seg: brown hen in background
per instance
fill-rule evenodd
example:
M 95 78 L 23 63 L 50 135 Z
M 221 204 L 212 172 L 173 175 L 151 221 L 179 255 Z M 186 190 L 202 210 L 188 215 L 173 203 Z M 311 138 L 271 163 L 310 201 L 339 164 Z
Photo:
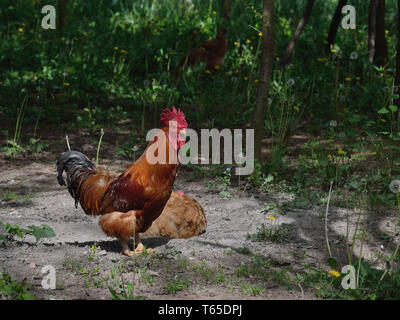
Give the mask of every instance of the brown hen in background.
M 200 204 L 195 200 L 185 195 L 176 192 L 172 192 L 171 196 L 166 205 L 161 215 L 154 221 L 149 229 L 140 235 L 142 237 L 157 237 L 184 238 L 188 238 L 199 235 L 204 233 L 207 225 L 207 221 L 204 210 Z
M 218 69 L 223 65 L 226 52 L 227 48 L 227 43 L 226 34 L 227 32 L 225 28 L 220 28 L 215 38 L 204 42 L 198 47 L 192 50 L 183 58 L 181 60 L 179 64 L 180 67 L 193 65 L 200 62 L 206 62 L 206 71 L 213 72 Z

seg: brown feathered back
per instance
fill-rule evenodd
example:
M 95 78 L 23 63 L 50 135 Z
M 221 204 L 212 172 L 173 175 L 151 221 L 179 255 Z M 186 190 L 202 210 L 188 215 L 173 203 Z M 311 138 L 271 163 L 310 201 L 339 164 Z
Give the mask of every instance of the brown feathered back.
M 183 238 L 188 238 L 199 235 L 205 232 L 207 224 L 207 221 L 204 210 L 200 204 L 195 200 L 185 195 L 181 195 L 175 192 L 172 192 L 171 196 L 159 217 L 153 222 L 151 226 L 146 232 L 141 234 L 141 237 L 160 237 Z

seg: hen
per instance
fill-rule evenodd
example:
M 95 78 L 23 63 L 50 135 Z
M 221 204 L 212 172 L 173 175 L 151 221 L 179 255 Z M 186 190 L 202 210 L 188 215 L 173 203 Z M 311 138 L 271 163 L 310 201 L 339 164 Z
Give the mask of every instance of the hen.
M 141 237 L 159 237 L 182 238 L 188 238 L 199 235 L 204 233 L 207 225 L 207 221 L 204 210 L 200 204 L 195 200 L 178 192 L 172 192 L 171 196 L 166 205 L 161 215 L 155 220 L 151 226 L 145 233 L 141 234 Z
M 86 214 L 96 216 L 100 215 L 99 224 L 107 236 L 118 238 L 121 242 L 123 254 L 130 256 L 136 253 L 140 253 L 144 248 L 137 233 L 145 232 L 160 215 L 171 195 L 173 184 L 179 167 L 178 152 L 185 142 L 182 136 L 188 126 L 183 113 L 173 107 L 172 111 L 164 108 L 160 121 L 162 128 L 149 144 L 143 154 L 120 175 L 115 174 L 96 167 L 85 155 L 77 151 L 69 151 L 61 153 L 57 161 L 57 178 L 60 185 L 67 185 L 71 195 L 75 200 L 75 206 L 79 203 Z M 135 240 L 135 251 L 129 251 L 128 242 L 133 236 Z M 154 161 L 157 156 L 164 156 L 164 161 Z M 64 170 L 66 174 L 66 183 L 63 176 Z
M 182 59 L 179 64 L 181 67 L 185 65 L 193 65 L 199 62 L 206 62 L 206 71 L 213 72 L 221 66 L 224 62 L 224 58 L 226 53 L 227 47 L 227 43 L 226 34 L 227 32 L 225 28 L 222 28 L 218 30 L 217 36 L 213 39 L 204 42 L 198 47 L 190 51 L 187 56 Z

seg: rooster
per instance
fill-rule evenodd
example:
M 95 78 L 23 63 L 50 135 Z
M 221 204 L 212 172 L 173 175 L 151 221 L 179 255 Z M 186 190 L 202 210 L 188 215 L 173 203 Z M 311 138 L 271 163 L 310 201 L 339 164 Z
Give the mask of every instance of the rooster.
M 204 210 L 200 204 L 195 200 L 183 194 L 182 190 L 177 192 L 172 192 L 171 196 L 166 205 L 161 215 L 154 221 L 149 229 L 144 233 L 140 235 L 143 237 L 168 237 L 177 239 L 180 238 L 188 238 L 202 234 L 205 232 L 207 221 Z
M 161 115 L 160 122 L 162 127 L 160 131 L 148 145 L 143 154 L 122 173 L 118 175 L 96 167 L 85 155 L 77 151 L 69 151 L 61 153 L 57 161 L 57 179 L 61 186 L 67 185 L 69 192 L 75 200 L 75 207 L 79 202 L 86 215 L 100 216 L 99 224 L 106 235 L 120 239 L 122 247 L 122 254 L 130 256 L 142 252 L 144 248 L 137 234 L 145 232 L 160 215 L 171 195 L 172 189 L 179 166 L 178 151 L 185 143 L 183 136 L 188 126 L 183 113 L 173 107 L 172 110 L 165 109 Z M 165 163 L 150 161 L 161 149 L 165 152 Z M 129 250 L 128 241 L 134 236 L 134 251 Z M 66 182 L 63 176 L 64 170 L 66 174 Z M 165 148 L 153 148 L 156 146 L 162 146 Z
M 227 32 L 225 28 L 219 29 L 215 38 L 204 42 L 198 47 L 190 51 L 187 56 L 182 59 L 179 64 L 180 68 L 185 65 L 191 66 L 199 62 L 206 62 L 206 71 L 213 72 L 218 69 L 224 62 L 224 58 L 226 53 L 227 47 L 227 43 L 226 34 Z

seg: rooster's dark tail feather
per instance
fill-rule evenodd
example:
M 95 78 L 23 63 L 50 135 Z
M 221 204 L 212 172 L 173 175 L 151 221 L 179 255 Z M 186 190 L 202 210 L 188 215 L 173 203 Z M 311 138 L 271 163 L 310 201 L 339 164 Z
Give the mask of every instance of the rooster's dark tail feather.
M 65 152 L 61 153 L 57 160 L 57 179 L 60 185 L 63 186 L 67 185 L 69 191 L 71 195 L 75 200 L 75 206 L 77 207 L 79 200 L 79 195 L 80 187 L 82 184 L 88 177 L 97 172 L 96 167 L 84 154 L 78 151 L 72 150 Z M 63 176 L 63 175 L 64 170 L 66 173 L 66 183 Z

